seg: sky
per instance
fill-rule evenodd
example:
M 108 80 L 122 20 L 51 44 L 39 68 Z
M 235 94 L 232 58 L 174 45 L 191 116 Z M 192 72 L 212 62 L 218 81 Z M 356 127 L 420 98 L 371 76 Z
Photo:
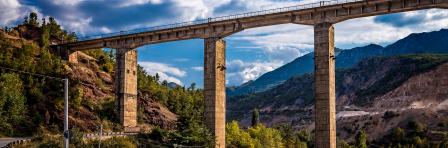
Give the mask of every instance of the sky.
M 311 3 L 318 0 L 0 0 L 0 26 L 13 26 L 23 22 L 24 17 L 33 11 L 38 13 L 39 18 L 52 16 L 68 31 L 75 32 L 80 36 L 84 36 L 115 32 L 138 28 L 155 26 L 195 20 L 253 11 Z M 251 29 L 240 32 L 225 38 L 227 45 L 226 53 L 227 57 L 226 86 L 238 86 L 247 81 L 256 79 L 263 74 L 273 70 L 313 50 L 313 27 L 309 26 L 293 24 L 285 24 Z M 444 28 L 448 28 L 448 10 L 436 9 L 409 12 L 354 19 L 335 24 L 335 41 L 336 47 L 346 49 L 367 45 L 372 43 L 386 46 L 412 33 L 435 31 Z M 192 83 L 196 83 L 200 88 L 203 84 L 203 39 L 194 39 L 143 46 L 138 48 L 138 63 L 150 74 L 154 75 L 158 73 L 162 79 L 182 85 L 188 86 Z

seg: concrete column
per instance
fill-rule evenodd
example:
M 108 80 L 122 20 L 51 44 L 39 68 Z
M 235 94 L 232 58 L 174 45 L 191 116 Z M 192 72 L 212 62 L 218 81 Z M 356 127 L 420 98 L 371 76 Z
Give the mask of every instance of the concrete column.
M 123 127 L 125 132 L 136 132 L 140 129 L 137 126 L 137 51 L 134 49 L 116 49 L 116 63 L 115 80 L 115 84 L 116 96 L 118 100 L 120 111 L 120 121 Z
M 336 124 L 335 93 L 335 76 L 334 43 L 334 29 L 331 23 L 323 23 L 314 25 L 315 59 L 315 97 L 316 101 L 315 108 L 315 144 L 317 148 L 336 148 Z
M 216 139 L 216 148 L 225 148 L 225 97 L 226 99 L 225 90 L 225 40 L 218 38 L 205 38 L 204 63 L 204 91 L 206 107 L 205 110 L 205 116 L 206 124 L 209 128 L 214 134 Z

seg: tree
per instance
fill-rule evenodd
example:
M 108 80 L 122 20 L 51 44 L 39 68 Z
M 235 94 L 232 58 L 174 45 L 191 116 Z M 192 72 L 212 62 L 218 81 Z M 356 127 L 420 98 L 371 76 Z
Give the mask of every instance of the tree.
M 160 78 L 159 74 L 157 73 L 156 72 L 155 78 L 156 82 L 158 82 Z
M 47 25 L 44 24 L 46 23 L 43 23 L 41 28 L 41 32 L 40 43 L 41 48 L 46 49 L 48 46 L 49 48 L 50 36 L 50 31 Z
M 417 136 L 412 139 L 413 143 L 413 145 L 417 146 L 418 147 L 423 147 L 424 143 L 422 139 L 419 137 Z
M 230 122 L 232 123 L 227 123 L 226 126 L 226 143 L 227 147 L 244 148 L 254 148 L 255 146 L 254 139 L 252 139 L 248 133 L 243 130 L 240 129 L 238 123 L 235 121 Z
M 367 148 L 367 136 L 364 130 L 362 130 L 359 132 L 358 133 L 355 138 L 356 140 L 355 142 L 355 146 L 358 148 Z
M 410 120 L 412 121 L 408 122 L 407 128 L 414 131 L 415 133 L 419 134 L 424 132 L 426 128 L 425 125 L 422 124 L 414 120 Z
M 23 120 L 26 112 L 26 108 L 25 104 L 26 100 L 25 96 L 23 94 L 23 88 L 21 80 L 17 74 L 4 73 L 0 75 L 0 118 L 1 116 L 0 123 L 0 132 L 9 132 L 10 136 L 14 134 L 13 126 L 20 124 Z
M 49 21 L 48 25 L 50 34 L 54 36 L 59 37 L 60 35 L 61 30 L 60 26 L 57 22 L 54 17 L 49 17 Z
M 195 89 L 196 83 L 191 83 L 190 87 L 187 89 L 194 91 Z
M 281 132 L 273 128 L 268 128 L 264 126 L 261 124 L 257 125 L 259 126 L 252 127 L 247 130 L 251 137 L 255 139 L 255 141 L 259 141 L 259 145 L 256 145 L 256 147 L 277 148 L 283 148 L 284 146 L 283 142 L 282 144 L 283 139 L 281 136 Z
M 29 15 L 29 17 L 25 17 L 25 22 L 23 22 L 27 25 L 37 27 L 39 26 L 38 18 L 37 13 L 33 12 L 32 11 Z
M 352 146 L 351 146 L 345 141 L 341 139 L 341 140 L 338 141 L 338 143 L 337 147 L 340 148 L 352 148 Z
M 251 123 L 252 127 L 254 127 L 260 124 L 259 115 L 259 111 L 256 107 L 253 111 L 252 116 L 252 122 Z
M 397 143 L 399 143 L 403 141 L 405 137 L 405 131 L 401 128 L 397 127 L 399 128 L 395 128 L 392 133 L 392 137 L 391 138 L 392 142 Z

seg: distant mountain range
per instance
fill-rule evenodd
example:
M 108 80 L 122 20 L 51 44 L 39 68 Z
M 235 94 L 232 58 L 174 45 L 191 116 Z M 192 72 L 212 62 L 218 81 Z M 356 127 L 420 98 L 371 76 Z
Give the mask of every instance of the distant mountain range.
M 372 44 L 362 47 L 358 47 L 344 50 L 336 49 L 336 68 L 350 68 L 360 61 L 371 57 L 384 56 L 390 56 L 408 54 L 431 53 L 448 53 L 448 29 L 443 29 L 438 31 L 422 33 L 414 33 L 392 44 L 385 47 L 379 46 L 381 45 Z M 253 81 L 250 81 L 240 86 L 234 87 L 229 87 L 227 90 L 227 95 L 230 96 L 242 95 L 251 93 L 260 92 L 281 84 L 288 79 L 295 76 L 299 76 L 308 73 L 313 73 L 314 65 L 313 57 L 314 53 L 312 52 L 296 59 L 291 62 L 261 76 L 257 79 Z
M 402 126 L 413 120 L 426 124 L 428 129 L 432 131 L 448 131 L 448 126 L 442 128 L 437 125 L 441 123 L 448 123 L 448 54 L 418 54 L 414 55 L 408 55 L 385 57 L 374 57 L 363 60 L 351 68 L 336 70 L 336 101 L 338 137 L 345 139 L 350 139 L 363 128 L 372 140 L 382 137 L 396 127 Z M 260 111 L 260 122 L 267 126 L 275 127 L 284 123 L 300 129 L 314 130 L 314 74 L 306 74 L 291 78 L 279 85 L 265 91 L 227 98 L 227 121 L 237 120 L 243 126 L 249 126 L 251 122 L 251 110 L 257 107 Z

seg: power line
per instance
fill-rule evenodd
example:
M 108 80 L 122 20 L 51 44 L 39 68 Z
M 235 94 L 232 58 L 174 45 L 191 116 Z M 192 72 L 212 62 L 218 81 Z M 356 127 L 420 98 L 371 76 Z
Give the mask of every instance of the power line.
M 66 80 L 63 78 L 62 78 L 51 76 L 46 75 L 42 74 L 34 73 L 20 70 L 9 68 L 0 66 L 0 69 L 2 69 L 16 72 L 21 73 L 28 74 L 30 75 L 43 77 L 47 78 L 56 79 L 62 81 Z
M 64 83 L 64 130 L 63 134 L 64 138 L 64 148 L 68 148 L 69 144 L 69 140 L 68 121 L 68 79 L 66 78 L 62 78 L 41 74 L 30 72 L 25 71 L 21 70 L 18 70 L 11 68 L 4 67 L 0 66 L 0 70 L 1 69 L 12 71 L 19 73 L 26 74 L 34 76 L 44 77 L 45 78 L 49 78 L 61 81 L 65 82 Z

